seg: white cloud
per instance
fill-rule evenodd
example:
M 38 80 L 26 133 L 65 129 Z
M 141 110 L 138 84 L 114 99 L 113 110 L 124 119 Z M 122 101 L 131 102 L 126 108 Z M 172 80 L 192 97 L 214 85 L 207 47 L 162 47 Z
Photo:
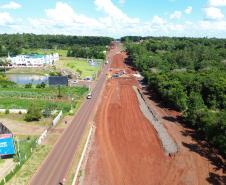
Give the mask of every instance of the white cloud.
M 122 5 L 124 5 L 126 1 L 127 0 L 119 0 L 119 3 Z
M 98 10 L 103 12 L 107 15 L 96 19 L 83 15 L 77 13 L 69 4 L 61 2 L 56 3 L 55 8 L 45 10 L 47 18 L 37 19 L 28 19 L 29 22 L 34 30 L 38 29 L 41 32 L 49 32 L 57 34 L 58 33 L 70 34 L 85 35 L 113 35 L 124 34 L 134 32 L 136 32 L 138 29 L 139 19 L 135 18 L 131 18 L 129 17 L 117 7 L 109 0 L 96 0 L 95 4 Z
M 170 15 L 170 19 L 180 19 L 182 15 L 181 11 L 175 11 Z
M 188 6 L 185 10 L 184 12 L 187 14 L 191 14 L 193 9 L 192 6 Z
M 6 33 L 24 32 L 40 34 L 50 33 L 51 34 L 87 35 L 107 36 L 116 37 L 128 35 L 139 35 L 146 36 L 150 35 L 155 36 L 219 36 L 225 35 L 226 29 L 226 21 L 223 20 L 222 12 L 208 10 L 205 9 L 207 18 L 212 20 L 198 21 L 184 21 L 180 20 L 180 24 L 173 20 L 176 19 L 180 19 L 188 8 L 191 13 L 191 8 L 187 7 L 187 9 L 183 11 L 176 11 L 168 18 L 161 17 L 157 15 L 153 16 L 149 21 L 141 21 L 137 18 L 133 18 L 129 16 L 115 5 L 111 0 L 95 0 L 94 4 L 99 12 L 100 11 L 104 14 L 98 18 L 94 18 L 80 14 L 67 3 L 59 2 L 56 3 L 55 7 L 45 10 L 45 15 L 41 18 L 30 18 L 21 20 L 14 18 L 7 12 L 0 13 L 0 33 L 8 32 Z
M 220 20 L 224 19 L 224 15 L 221 10 L 221 9 L 214 7 L 209 7 L 204 9 L 206 16 L 207 19 Z
M 91 25 L 96 25 L 97 23 L 98 22 L 94 19 L 86 17 L 87 16 L 77 14 L 67 3 L 58 2 L 57 4 L 56 2 L 56 7 L 53 9 L 48 9 L 46 10 L 46 14 L 49 20 L 51 20 L 53 23 L 60 24 L 68 25 L 73 24 L 77 24 L 81 23 L 83 24 L 87 24 L 87 28 L 88 27 Z
M 200 28 L 208 31 L 226 31 L 226 21 L 222 20 L 218 21 L 214 21 L 216 22 L 210 21 L 201 21 L 200 24 Z
M 219 7 L 222 6 L 226 6 L 226 0 L 209 0 L 208 5 L 209 3 L 209 6 Z
M 13 1 L 12 1 L 7 4 L 0 5 L 0 8 L 5 9 L 18 9 L 22 7 L 21 5 Z
M 116 6 L 115 6 L 111 0 L 95 0 L 94 2 L 98 10 L 101 11 L 105 12 L 107 16 L 108 16 L 114 20 L 121 21 L 119 22 L 135 23 L 139 22 L 139 19 L 135 18 L 130 18 L 121 10 Z
M 151 22 L 154 24 L 159 25 L 164 25 L 166 22 L 164 19 L 159 16 L 154 16 Z
M 6 12 L 2 12 L 2 14 L 0 11 L 0 26 L 4 26 L 8 24 L 11 24 L 13 21 L 13 19 L 10 14 Z

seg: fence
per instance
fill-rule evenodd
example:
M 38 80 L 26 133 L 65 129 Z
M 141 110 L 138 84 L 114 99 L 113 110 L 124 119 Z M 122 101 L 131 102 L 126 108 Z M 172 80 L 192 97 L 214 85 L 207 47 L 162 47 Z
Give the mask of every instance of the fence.
M 52 122 L 52 125 L 42 133 L 40 137 L 38 138 L 37 143 L 40 145 L 45 138 L 46 138 L 48 134 L 48 130 L 49 130 L 57 124 L 61 118 L 63 114 L 63 113 L 61 110 L 57 116 L 56 116 Z
M 43 140 L 47 137 L 48 130 L 46 129 L 41 135 L 38 139 L 37 142 L 39 145 L 41 144 Z
M 7 111 L 5 110 L 9 110 L 9 113 L 20 114 L 18 113 L 25 114 L 27 113 L 27 109 L 4 109 L 0 109 L 0 113 L 4 113 Z
M 56 125 L 59 121 L 62 116 L 62 115 L 63 114 L 61 110 L 60 112 L 54 119 L 52 123 L 52 127 Z

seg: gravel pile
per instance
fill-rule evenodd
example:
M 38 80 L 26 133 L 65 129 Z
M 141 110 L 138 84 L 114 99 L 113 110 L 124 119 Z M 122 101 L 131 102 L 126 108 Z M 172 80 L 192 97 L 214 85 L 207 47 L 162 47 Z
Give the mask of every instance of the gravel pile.
M 175 154 L 178 150 L 177 146 L 173 140 L 170 136 L 165 128 L 160 122 L 154 114 L 152 110 L 147 106 L 145 102 L 137 88 L 138 87 L 133 87 L 137 95 L 140 106 L 141 111 L 142 111 L 145 116 L 150 122 L 154 127 L 158 134 L 160 140 L 163 146 L 164 150 L 167 155 Z

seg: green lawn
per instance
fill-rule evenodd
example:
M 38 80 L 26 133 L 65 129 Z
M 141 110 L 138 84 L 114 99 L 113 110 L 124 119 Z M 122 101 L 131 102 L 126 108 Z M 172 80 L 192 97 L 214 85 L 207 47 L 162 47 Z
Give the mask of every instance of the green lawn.
M 57 69 L 64 69 L 71 70 L 76 73 L 78 69 L 79 70 L 82 72 L 81 77 L 81 78 L 90 77 L 95 77 L 97 73 L 98 73 L 100 69 L 102 64 L 103 64 L 103 60 L 94 60 L 98 62 L 98 65 L 96 66 L 90 66 L 86 59 L 81 59 L 70 57 L 62 57 L 58 63 L 57 61 Z

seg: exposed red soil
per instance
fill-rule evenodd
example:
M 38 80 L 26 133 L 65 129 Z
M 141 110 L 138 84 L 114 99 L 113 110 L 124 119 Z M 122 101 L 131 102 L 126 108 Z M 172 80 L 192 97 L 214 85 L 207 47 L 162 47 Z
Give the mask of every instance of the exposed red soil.
M 111 64 L 111 68 L 118 68 L 125 69 L 125 64 L 121 61 L 124 61 L 124 58 L 127 56 L 125 54 L 119 53 L 113 56 L 113 61 L 115 61 Z
M 167 121 L 164 117 L 170 117 L 175 119 L 180 113 L 164 108 L 160 108 L 159 104 L 152 100 L 147 100 L 163 123 L 179 147 L 179 153 L 174 157 L 166 157 L 157 136 L 156 132 L 140 110 L 138 101 L 135 93 L 132 87 L 134 85 L 138 86 L 136 78 L 119 78 L 109 80 L 106 86 L 101 104 L 96 115 L 96 131 L 94 139 L 94 143 L 91 149 L 85 171 L 85 177 L 82 184 L 89 185 L 194 185 L 217 184 L 224 184 L 224 179 L 225 174 L 220 166 L 212 161 L 203 153 L 192 150 L 197 144 L 187 133 L 191 131 L 185 128 L 175 121 Z M 113 62 L 111 67 L 116 68 L 128 69 L 124 62 L 125 54 L 118 54 L 113 57 Z M 203 147 L 199 145 L 201 152 Z
M 157 184 L 161 179 L 161 170 L 164 166 L 167 159 L 162 150 L 155 131 L 145 118 L 139 108 L 136 95 L 132 87 L 136 82 L 130 79 L 117 79 L 109 81 L 104 94 L 104 99 L 101 106 L 98 111 L 96 118 L 96 128 L 95 143 L 98 152 L 92 155 L 93 158 L 98 158 L 96 165 L 92 170 L 90 167 L 88 174 L 95 177 L 86 178 L 86 184 L 115 185 L 119 184 L 135 185 L 142 184 L 144 185 L 148 183 L 153 184 Z M 89 158 L 88 165 L 92 162 L 92 158 Z

